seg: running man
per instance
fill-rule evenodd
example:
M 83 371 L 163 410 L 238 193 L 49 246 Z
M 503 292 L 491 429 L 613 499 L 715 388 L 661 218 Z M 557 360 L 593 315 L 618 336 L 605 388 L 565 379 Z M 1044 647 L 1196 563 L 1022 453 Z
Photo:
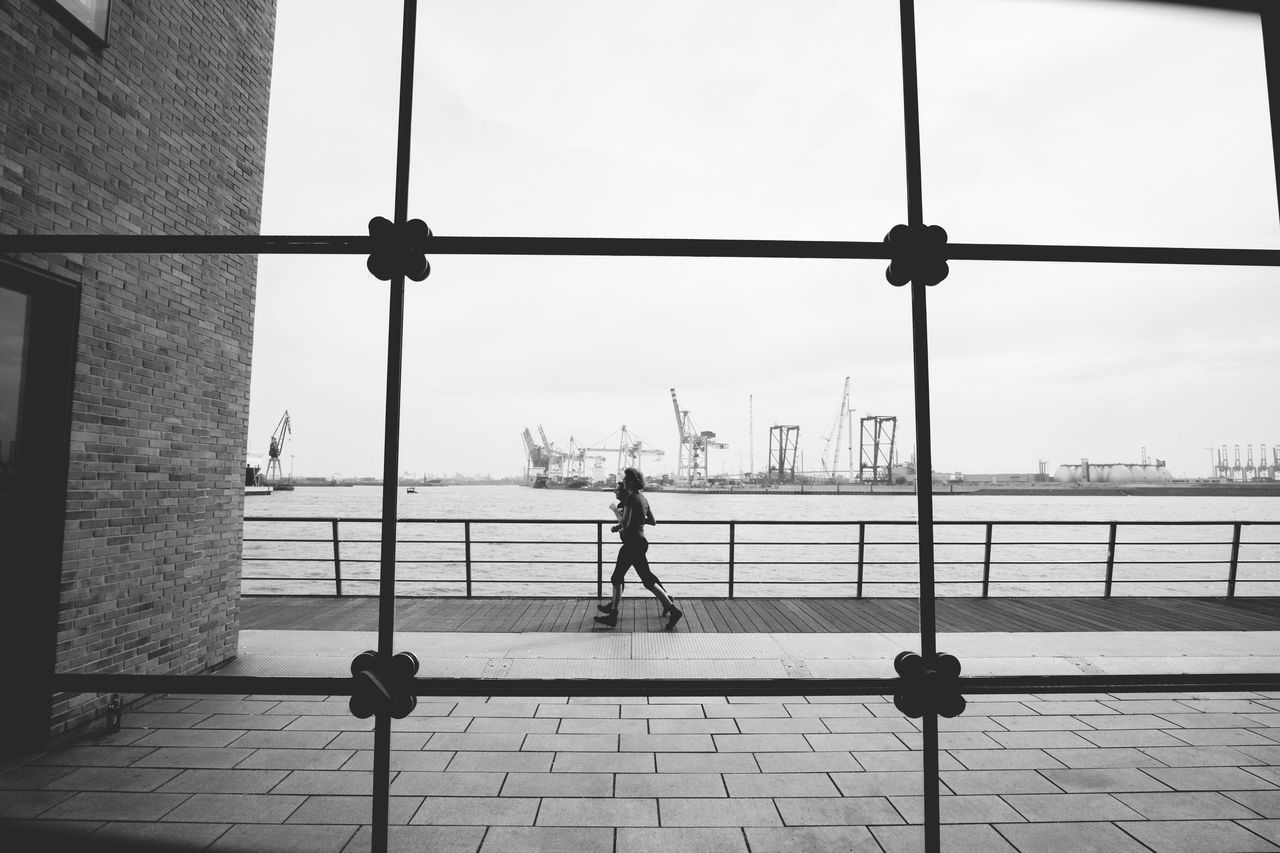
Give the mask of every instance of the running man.
M 651 569 L 647 559 L 648 542 L 644 530 L 645 524 L 656 524 L 647 500 L 642 493 L 645 486 L 643 476 L 636 468 L 625 468 L 623 482 L 618 494 L 621 507 L 621 521 L 612 530 L 620 533 L 622 541 L 618 554 L 615 569 L 611 577 L 612 598 L 610 603 L 597 606 L 603 615 L 593 617 L 596 623 L 615 628 L 618 621 L 618 610 L 628 569 L 633 566 L 645 587 L 656 597 L 663 607 L 662 615 L 668 617 L 667 630 L 673 629 L 683 615 Z

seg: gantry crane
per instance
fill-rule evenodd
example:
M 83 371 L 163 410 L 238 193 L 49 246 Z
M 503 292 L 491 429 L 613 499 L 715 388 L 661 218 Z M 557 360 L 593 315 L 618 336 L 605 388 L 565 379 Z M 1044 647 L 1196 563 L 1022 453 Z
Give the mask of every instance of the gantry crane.
M 680 410 L 675 389 L 670 389 L 680 440 L 680 449 L 677 468 L 677 481 L 686 481 L 692 484 L 705 481 L 707 474 L 707 453 L 710 448 L 727 449 L 727 444 L 715 441 L 716 433 L 711 431 L 697 432 L 690 419 L 688 410 Z
M 596 442 L 596 446 L 579 448 L 579 453 L 584 454 L 588 452 L 602 452 L 617 453 L 616 472 L 619 478 L 626 467 L 640 467 L 640 457 L 644 455 L 664 456 L 664 450 L 645 447 L 643 440 L 628 431 L 626 425 L 622 425 L 620 431 Z M 619 435 L 618 444 L 614 446 L 605 446 L 612 439 L 614 435 Z
M 286 437 L 291 433 L 291 422 L 289 413 L 286 409 L 271 437 L 269 448 L 269 459 L 265 479 L 268 484 L 276 485 L 282 477 L 282 469 L 280 457 L 284 447 Z

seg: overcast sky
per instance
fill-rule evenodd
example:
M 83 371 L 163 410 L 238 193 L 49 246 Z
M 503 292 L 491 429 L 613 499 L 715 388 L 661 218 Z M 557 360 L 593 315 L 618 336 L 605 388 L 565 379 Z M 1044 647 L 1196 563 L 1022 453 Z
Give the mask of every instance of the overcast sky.
M 906 215 L 897 3 L 892 0 L 660 0 L 643 4 L 589 0 L 433 0 L 419 10 L 410 212 L 440 235 L 703 237 L 878 240 Z M 615 443 L 621 425 L 667 455 L 644 462 L 647 473 L 675 472 L 678 442 L 671 387 L 699 430 L 713 430 L 729 448 L 711 452 L 711 473 L 766 468 L 771 424 L 798 424 L 805 468 L 818 469 L 850 376 L 854 415 L 897 415 L 904 460 L 913 444 L 910 292 L 886 284 L 881 261 L 500 258 L 439 255 L 426 282 L 408 284 L 401 470 L 417 474 L 517 474 L 525 463 L 520 431 L 541 425 L 558 445 Z M 952 241 L 1280 248 L 1259 22 L 1248 15 L 1104 0 L 918 0 L 925 221 L 945 226 Z M 928 292 L 935 469 L 976 473 L 1036 471 L 1038 462 L 1137 462 L 1144 447 L 1179 476 L 1208 475 L 1211 445 L 1280 444 L 1278 271 L 1271 269 L 952 262 L 950 278 Z M 373 215 L 392 216 L 401 3 L 279 0 L 262 233 L 359 235 Z M 363 258 L 262 256 L 258 272 L 249 452 L 261 453 L 285 408 L 294 422 L 283 465 L 299 476 L 381 474 L 388 287 L 367 274 Z

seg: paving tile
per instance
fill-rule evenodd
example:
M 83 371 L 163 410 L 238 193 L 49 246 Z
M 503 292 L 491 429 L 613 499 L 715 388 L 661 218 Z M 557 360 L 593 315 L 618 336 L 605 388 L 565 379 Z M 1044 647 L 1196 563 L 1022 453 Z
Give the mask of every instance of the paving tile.
M 1252 791 L 1231 790 L 1226 787 L 1225 795 L 1245 806 L 1264 818 L 1273 819 L 1280 818 L 1280 790 Z
M 524 736 L 525 740 L 521 749 L 525 751 L 570 752 L 607 752 L 619 749 L 619 738 L 636 737 L 650 737 L 646 735 L 585 734 L 530 734 Z
M 451 718 L 467 721 L 465 731 L 472 733 L 555 733 L 561 724 L 560 720 L 553 718 L 509 717 Z
M 448 733 L 406 732 L 392 731 L 391 736 L 391 750 L 399 750 L 414 751 L 423 749 L 429 741 L 439 736 L 458 736 Z M 374 732 L 353 732 L 349 731 L 340 733 L 326 744 L 324 748 L 369 750 L 373 750 Z M 285 731 L 276 733 L 250 733 L 262 735 L 278 735 L 291 734 Z M 305 732 L 297 732 L 293 734 L 313 734 Z M 280 744 L 261 744 L 274 746 Z M 324 733 L 316 732 L 317 736 Z
M 967 795 L 963 796 L 944 796 L 939 799 L 941 822 L 949 824 L 961 824 L 1014 822 L 1022 820 L 1022 816 L 1000 797 L 993 795 Z M 924 799 L 922 795 L 897 795 L 889 798 L 891 803 L 909 824 L 922 824 L 924 817 Z
M 723 776 L 715 773 L 618 773 L 614 778 L 614 795 L 618 797 L 660 798 L 683 797 L 724 797 L 728 795 Z M 736 774 L 739 778 L 754 774 Z
M 654 753 L 657 773 L 742 773 L 757 772 L 762 768 L 758 763 L 759 756 L 749 753 L 720 753 L 691 752 L 687 753 Z
M 1235 853 L 1251 853 L 1255 851 L 1276 851 L 1277 847 L 1244 828 L 1230 821 L 1171 820 L 1165 821 L 1123 822 L 1117 825 L 1157 853 L 1221 853 L 1226 850 Z
M 921 772 L 924 759 L 919 751 L 899 752 L 859 752 L 856 759 L 866 771 L 896 771 Z M 966 769 L 948 751 L 942 751 L 939 756 L 939 770 Z
M 178 772 L 157 790 L 166 793 L 266 793 L 289 774 L 287 770 L 269 769 L 189 769 Z
M 1036 715 L 1036 712 L 1019 702 L 1009 702 L 993 701 L 991 697 L 984 697 L 987 701 L 975 701 L 966 703 L 965 715 L 988 717 L 994 715 L 1002 716 L 1019 715 Z
M 1041 775 L 1067 793 L 1101 793 L 1163 791 L 1171 789 L 1157 779 L 1137 768 L 1117 767 L 1113 768 L 1085 768 L 1059 769 L 1047 768 L 1040 771 Z
M 182 798 L 183 802 L 165 815 L 164 820 L 195 822 L 254 823 L 283 823 L 304 801 L 305 797 L 299 795 L 215 794 L 210 792 L 190 795 L 150 795 Z
M 446 851 L 450 853 L 477 853 L 487 830 L 490 836 L 506 828 L 501 827 L 467 826 L 388 826 L 388 849 L 394 851 Z M 369 826 L 361 826 L 343 849 L 341 853 L 368 853 L 372 848 L 371 830 Z
M 264 713 L 267 716 L 281 715 L 286 716 L 344 716 L 353 719 L 349 707 L 346 703 L 320 702 L 291 699 L 276 703 Z
M 866 827 L 857 826 L 839 827 L 824 826 L 820 827 L 749 827 L 744 830 L 752 853 L 830 853 L 835 850 L 844 853 L 882 853 L 881 848 Z M 922 849 L 918 845 L 915 850 Z
M 774 773 L 803 773 L 839 771 L 848 772 L 861 770 L 863 766 L 848 752 L 762 752 L 760 753 L 741 753 L 746 756 L 754 755 L 755 762 L 761 772 Z M 751 772 L 749 769 L 741 772 Z
M 1274 844 L 1280 847 L 1280 820 L 1263 820 L 1235 821 L 1238 825 L 1251 831 Z
M 425 744 L 419 748 L 430 751 L 518 751 L 528 735 L 516 732 L 503 733 L 437 732 L 423 738 Z M 552 735 L 538 735 L 537 737 L 555 737 Z
M 1163 718 L 1153 714 L 1129 714 L 1114 713 L 1099 715 L 1084 715 L 1077 717 L 1080 721 L 1087 724 L 1089 728 L 1101 730 L 1130 729 L 1158 729 L 1162 727 L 1167 727 L 1167 723 Z
M 803 734 L 725 734 L 711 736 L 714 742 L 714 750 L 721 752 L 811 752 L 815 750 Z M 838 737 L 864 737 L 856 735 L 842 735 Z M 893 738 L 892 734 L 883 737 Z M 865 737 L 876 737 L 874 734 Z M 830 749 L 840 749 L 834 746 Z
M 743 731 L 743 724 L 751 722 L 785 722 L 787 718 L 768 718 L 737 720 L 730 718 L 718 718 L 714 719 L 651 719 L 647 721 L 647 730 L 649 734 L 657 735 L 674 734 L 731 734 Z
M 1280 786 L 1280 767 L 1268 766 L 1250 766 L 1243 769 L 1275 785 Z
M 784 707 L 791 717 L 821 717 L 825 718 L 844 717 L 868 717 L 872 714 L 863 703 L 841 703 L 797 704 L 785 703 Z
M 1044 700 L 1023 702 L 1024 706 L 1038 714 L 1045 715 L 1101 715 L 1118 713 L 1115 709 L 1100 701 Z
M 1005 749 L 1001 750 L 952 750 L 949 754 L 967 769 L 976 770 L 1056 768 L 1063 766 L 1061 762 L 1045 751 L 1037 749 Z
M 727 696 L 726 701 L 732 705 L 772 705 L 776 704 L 780 706 L 786 704 L 820 704 L 816 702 L 810 702 L 810 698 L 802 695 L 788 696 L 751 696 Z
M 737 828 L 643 828 L 621 827 L 616 831 L 616 853 L 651 853 L 656 850 L 668 853 L 748 853 L 742 830 Z
M 701 753 L 717 750 L 712 734 L 664 734 L 660 735 L 640 734 L 624 734 L 619 736 L 619 750 L 623 752 L 649 752 L 653 753 L 694 752 Z
M 994 717 L 988 718 L 996 725 L 991 728 L 997 729 L 1001 728 L 1011 731 L 1058 731 L 1092 730 L 1092 726 L 1073 716 L 1053 715 L 1043 715 L 1039 716 L 1022 716 Z
M 1046 752 L 1054 759 L 1071 768 L 1104 768 L 1109 767 L 1126 768 L 1156 767 L 1166 766 L 1157 759 L 1138 749 L 1129 747 L 1111 748 L 1069 749 L 1051 749 Z
M 1133 729 L 1131 730 L 1114 730 L 1079 732 L 1080 736 L 1086 741 L 1082 746 L 1096 746 L 1106 748 L 1129 747 L 1177 747 L 1185 744 L 1166 731 L 1147 729 Z
M 822 718 L 814 717 L 791 718 L 787 717 L 775 718 L 746 718 L 737 721 L 737 731 L 743 734 L 827 734 L 831 732 Z M 732 721 L 722 720 L 707 720 L 703 722 L 721 724 Z M 873 721 L 877 718 L 865 718 Z
M 1030 732 L 991 732 L 990 737 L 1002 746 L 1008 748 L 1050 749 L 1055 748 L 1083 748 L 1091 745 L 1090 740 L 1085 740 L 1084 736 L 1092 737 L 1100 735 L 1114 734 L 1109 732 L 1093 732 L 1079 733 L 1067 731 L 1032 731 Z
M 336 748 L 344 748 L 343 744 L 334 743 L 343 733 L 332 731 L 256 731 L 245 733 L 235 741 L 234 746 L 238 748 L 302 748 L 319 749 L 329 746 Z M 345 748 L 356 748 L 351 746 Z
M 458 702 L 449 714 L 451 716 L 476 717 L 534 717 L 538 709 L 539 702 L 533 700 L 523 701 L 504 700 L 491 703 L 475 699 L 465 699 Z
M 450 771 L 527 772 L 548 772 L 551 768 L 554 753 L 518 752 L 460 752 L 454 754 L 446 769 Z
M 347 795 L 338 796 L 324 795 L 307 797 L 304 803 L 287 818 L 288 824 L 332 824 L 353 826 L 370 823 L 372 819 L 372 798 L 371 794 L 359 795 Z M 389 824 L 407 825 L 418 810 L 424 798 L 416 796 L 392 796 L 389 801 Z
M 941 781 L 956 794 L 1056 793 L 1060 790 L 1047 779 L 1034 770 L 964 770 L 962 771 L 944 771 L 940 773 Z
M 294 770 L 272 790 L 272 794 L 300 794 L 307 795 L 330 794 L 349 794 L 358 795 L 371 793 L 373 786 L 373 772 L 353 770 Z
M 409 796 L 497 796 L 502 786 L 506 774 L 497 772 L 431 771 L 404 771 L 396 773 L 391 782 L 390 790 L 392 795 Z
M 1070 822 L 1065 823 L 1001 824 L 994 828 L 1021 853 L 1113 853 L 1151 853 L 1148 849 L 1111 823 Z
M 562 718 L 557 721 L 548 719 L 540 719 L 536 722 L 557 722 L 558 728 L 550 732 L 539 732 L 530 734 L 594 735 L 648 734 L 652 731 L 650 727 L 652 723 L 703 724 L 710 723 L 715 724 L 732 723 L 732 721 L 710 721 L 703 719 L 692 720 L 678 719 L 659 719 L 651 720 L 642 718 L 628 719 L 598 718 Z M 701 731 L 695 728 L 688 730 L 693 733 Z
M 885 797 L 856 797 L 852 798 L 781 798 L 774 801 L 786 826 L 838 826 L 904 823 L 901 816 Z
M 706 719 L 702 705 L 696 704 L 633 705 L 621 705 L 621 718 L 663 718 Z
M 978 731 L 939 731 L 939 745 L 942 750 L 965 749 L 1003 749 L 1002 743 L 992 739 L 990 733 Z M 922 748 L 922 734 L 917 733 L 900 733 L 895 735 L 907 748 L 919 752 Z M 1027 733 L 1005 733 L 1010 736 L 1020 736 L 1029 737 L 1047 735 L 1072 734 L 1070 733 L 1050 732 L 1046 733 L 1031 732 Z
M 1217 745 L 1271 745 L 1274 741 L 1255 730 L 1245 729 L 1227 728 L 1229 729 L 1181 729 L 1168 731 L 1172 736 L 1190 745 L 1200 746 Z
M 481 853 L 564 853 L 568 851 L 613 850 L 614 830 L 607 827 L 536 827 L 493 827 L 485 835 Z M 442 847 L 431 848 L 421 847 L 413 849 L 447 849 Z
M 1235 714 L 1199 713 L 1166 713 L 1159 715 L 1170 723 L 1182 728 L 1243 728 L 1248 726 L 1253 722 L 1248 719 Z
M 1168 766 L 1183 767 L 1218 767 L 1245 766 L 1266 763 L 1260 759 L 1254 758 L 1241 751 L 1251 747 L 1208 746 L 1202 747 L 1178 746 L 1180 747 L 1152 747 L 1143 749 L 1144 752 Z
M 624 773 L 652 773 L 656 771 L 656 763 L 653 753 L 583 753 L 568 752 L 555 754 L 551 768 L 552 772 L 601 772 Z
M 153 752 L 155 748 L 149 747 L 121 746 L 78 746 L 46 754 L 30 762 L 28 766 L 66 766 L 75 767 L 98 766 L 111 766 L 122 767 L 130 765 Z
M 266 748 L 255 750 L 236 765 L 236 769 L 313 769 L 317 770 L 337 769 L 357 753 L 353 750 L 326 750 L 291 748 Z
M 166 747 L 156 749 L 134 762 L 135 766 L 144 767 L 211 768 L 227 768 L 236 766 L 250 756 L 254 750 L 246 748 L 218 747 Z
M 470 724 L 475 721 L 466 718 L 445 716 L 419 716 L 415 714 L 403 719 L 394 721 L 393 725 L 395 730 L 405 732 L 409 731 L 436 732 L 456 732 L 467 731 Z M 492 719 L 511 719 L 509 718 L 487 718 Z
M 535 798 L 495 797 L 425 797 L 421 806 L 410 822 L 416 825 L 462 826 L 467 825 L 506 825 L 531 826 L 538 811 L 539 800 Z
M 1033 822 L 1046 823 L 1070 821 L 1127 820 L 1139 819 L 1142 815 L 1111 794 L 1078 793 L 1057 794 L 1017 794 L 1007 795 L 1003 798 L 1026 819 Z M 1162 796 L 1158 795 L 1127 795 L 1132 796 Z
M 1133 699 L 1107 699 L 1101 700 L 1101 704 L 1127 715 L 1140 714 L 1171 714 L 1185 713 L 1188 709 L 1178 701 L 1173 699 L 1164 698 L 1147 700 Z
M 193 727 L 198 730 L 203 729 L 254 730 L 276 730 L 283 729 L 296 719 L 288 716 L 272 716 L 241 714 L 214 714 L 202 720 Z
M 704 826 L 708 827 L 735 826 L 780 826 L 782 821 L 773 801 L 767 798 L 666 798 L 658 800 L 658 812 L 663 827 Z M 832 802 L 845 802 L 833 797 Z
M 585 826 L 608 827 L 637 826 L 658 826 L 658 801 L 651 798 L 589 797 L 544 797 L 541 802 L 541 807 L 537 812 L 537 826 Z
M 1144 818 L 1152 820 L 1169 820 L 1220 819 L 1227 820 L 1256 818 L 1257 814 L 1217 792 L 1161 792 L 1157 793 L 1129 793 L 1115 794 L 1116 798 L 1137 812 Z
M 159 823 L 148 821 L 114 822 L 105 823 L 93 833 L 93 841 L 100 844 L 108 841 L 141 845 L 153 845 L 142 849 L 186 850 L 202 849 L 211 844 L 231 828 L 231 824 L 207 823 Z
M 333 733 L 344 731 L 372 731 L 374 727 L 374 718 L 363 720 L 352 717 L 322 716 L 302 716 L 297 718 L 279 717 L 288 724 L 276 730 L 283 731 L 323 731 Z M 448 718 L 457 720 L 461 725 L 465 720 L 458 718 Z M 270 720 L 276 717 L 265 717 Z M 396 721 L 398 726 L 401 721 Z
M 565 704 L 614 704 L 618 705 L 637 704 L 642 705 L 655 703 L 651 700 L 656 697 L 632 696 L 572 696 L 566 698 Z M 688 697 L 662 697 L 673 701 L 668 704 L 700 704 L 700 700 Z M 717 702 L 724 702 L 718 698 Z
M 1275 745 L 1242 745 L 1236 748 L 1238 751 L 1255 759 L 1260 763 L 1280 766 L 1280 744 Z
M 761 702 L 752 704 L 732 704 L 723 706 L 703 705 L 705 715 L 710 718 L 732 717 L 737 718 L 790 717 L 783 705 L 779 703 Z
M 23 765 L 0 771 L 0 791 L 7 790 L 35 790 L 49 787 L 51 783 L 79 769 L 67 766 L 47 766 Z
M 538 706 L 535 717 L 548 718 L 578 717 L 583 718 L 621 718 L 621 705 L 591 705 L 575 704 L 555 705 L 545 704 Z M 628 708 L 636 706 L 627 705 Z
M 276 825 L 235 825 L 223 835 L 208 849 L 214 853 L 221 851 L 240 853 L 251 851 L 258 853 L 338 853 L 346 848 L 357 828 L 353 826 L 342 827 L 328 826 Z
M 404 771 L 436 771 L 445 769 L 453 759 L 455 753 L 443 752 L 430 752 L 397 750 L 391 752 L 390 767 L 393 772 Z M 344 770 L 362 770 L 368 772 L 373 770 L 373 751 L 357 751 L 340 767 Z
M 827 773 L 746 773 L 742 774 L 724 774 L 723 779 L 730 797 L 738 798 L 765 797 L 837 797 L 843 795 Z
M 807 742 L 809 748 L 815 751 L 848 751 L 855 752 L 905 750 L 907 746 L 899 736 L 892 733 L 841 733 L 839 734 L 811 734 L 801 737 L 802 742 Z M 783 751 L 775 748 L 768 751 Z
M 280 703 L 274 701 L 266 700 L 204 698 L 195 701 L 185 707 L 182 713 L 191 714 L 219 714 L 223 713 L 244 714 L 263 714 L 268 713 Z
M 0 798 L 0 819 L 7 821 L 33 818 L 76 795 L 69 791 L 26 791 L 17 790 L 5 792 Z
M 540 773 L 508 773 L 500 789 L 501 796 L 558 797 L 604 797 L 615 795 L 613 774 L 606 772 L 587 772 L 581 773 L 559 772 Z M 457 774 L 441 774 L 449 777 Z
M 1181 767 L 1177 768 L 1148 768 L 1146 773 L 1178 791 L 1229 791 L 1268 790 L 1276 791 L 1276 786 L 1245 770 L 1234 767 Z
M 77 769 L 49 783 L 46 788 L 55 790 L 143 792 L 156 790 L 183 771 L 172 768 L 155 768 L 133 767 L 124 768 L 108 767 L 89 767 Z
M 908 733 L 918 731 L 917 725 L 911 720 L 900 715 L 896 717 L 871 717 L 819 718 L 831 733 L 858 733 L 899 732 Z M 745 721 L 739 720 L 740 729 Z
M 830 774 L 842 796 L 851 797 L 906 795 L 918 794 L 922 792 L 923 780 L 921 771 L 918 767 L 914 772 L 908 771 L 893 771 L 839 772 Z
M 121 729 L 144 729 L 148 730 L 190 728 L 210 716 L 210 713 L 153 712 L 149 711 L 130 711 L 126 709 L 121 720 Z
M 218 747 L 227 746 L 246 733 L 241 729 L 219 729 L 209 730 L 189 728 L 185 729 L 154 729 L 131 745 L 139 747 Z
M 1018 853 L 1015 849 L 989 825 L 943 825 L 940 832 L 941 848 L 949 853 Z M 917 853 L 924 849 L 923 826 L 874 827 L 870 830 L 885 853 Z

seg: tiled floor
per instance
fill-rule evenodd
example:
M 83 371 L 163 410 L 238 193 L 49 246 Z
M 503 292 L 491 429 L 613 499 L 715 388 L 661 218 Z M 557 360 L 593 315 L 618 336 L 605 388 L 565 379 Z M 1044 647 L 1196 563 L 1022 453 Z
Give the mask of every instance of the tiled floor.
M 458 851 L 751 851 L 911 851 L 921 849 L 920 740 L 917 726 L 880 697 L 794 697 L 424 699 L 410 718 L 394 723 L 391 849 Z M 1031 695 L 975 697 L 964 715 L 941 726 L 944 841 L 946 851 L 1213 853 L 1280 850 L 1280 694 Z M 370 724 L 350 718 L 340 697 L 169 695 L 127 714 L 121 732 L 96 736 L 0 772 L 0 815 L 9 827 L 56 827 L 98 839 L 154 840 L 187 849 L 277 851 L 356 851 L 368 849 L 372 755 Z

